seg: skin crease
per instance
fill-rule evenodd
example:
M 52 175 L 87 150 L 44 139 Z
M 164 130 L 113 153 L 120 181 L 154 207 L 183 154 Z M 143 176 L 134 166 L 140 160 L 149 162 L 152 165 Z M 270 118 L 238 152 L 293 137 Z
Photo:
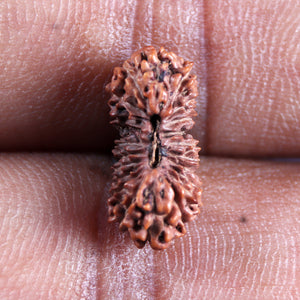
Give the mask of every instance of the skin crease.
M 188 233 L 164 252 L 155 252 L 148 246 L 141 250 L 136 249 L 126 234 L 120 234 L 116 224 L 107 224 L 106 203 L 111 176 L 112 159 L 109 155 L 74 154 L 2 153 L 0 160 L 0 299 L 145 299 L 281 299 L 300 298 L 300 222 L 300 163 L 252 160 L 256 157 L 300 157 L 300 77 L 299 73 L 300 7 L 297 0 L 216 1 L 194 1 L 134 2 L 125 6 L 126 1 L 6 1 L 0 1 L 0 102 L 0 150 L 93 151 L 110 152 L 117 133 L 108 124 L 108 96 L 103 91 L 115 65 L 119 65 L 135 50 L 145 45 L 163 46 L 195 62 L 194 72 L 199 78 L 198 116 L 192 132 L 204 150 L 201 154 L 221 156 L 243 156 L 251 159 L 202 157 L 199 175 L 203 182 L 203 206 L 201 215 L 193 222 L 187 225 Z

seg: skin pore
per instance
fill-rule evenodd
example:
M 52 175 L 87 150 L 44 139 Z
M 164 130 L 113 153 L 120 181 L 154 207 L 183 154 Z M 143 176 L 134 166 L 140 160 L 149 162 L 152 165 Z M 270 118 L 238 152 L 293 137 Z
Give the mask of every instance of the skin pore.
M 0 299 L 8 299 L 110 299 L 225 299 L 263 299 L 300 297 L 299 247 L 300 233 L 300 170 L 299 163 L 268 160 L 277 157 L 299 157 L 300 149 L 299 41 L 300 9 L 295 0 L 216 1 L 141 1 L 134 3 L 123 1 L 5 1 L 0 2 L 1 23 L 0 62 L 0 147 L 3 152 L 0 156 Z M 165 47 L 194 62 L 194 71 L 199 81 L 198 113 L 192 133 L 202 148 L 199 175 L 203 183 L 202 212 L 196 220 L 187 226 L 188 233 L 166 251 L 154 252 L 149 246 L 138 251 L 127 236 L 119 232 L 116 224 L 107 224 L 106 202 L 111 178 L 111 149 L 117 134 L 109 124 L 107 100 L 109 96 L 103 91 L 113 69 L 137 49 L 148 44 Z

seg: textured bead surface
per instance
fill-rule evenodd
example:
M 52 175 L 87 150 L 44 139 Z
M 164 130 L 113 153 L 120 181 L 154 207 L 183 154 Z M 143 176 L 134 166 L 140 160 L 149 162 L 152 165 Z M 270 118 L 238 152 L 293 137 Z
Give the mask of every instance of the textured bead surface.
M 199 163 L 199 150 L 198 143 L 187 131 L 193 127 L 194 123 L 192 117 L 196 115 L 195 111 L 197 92 L 197 83 L 196 76 L 189 74 L 193 64 L 162 48 L 157 52 L 154 47 L 148 46 L 134 53 L 129 60 L 125 61 L 122 67 L 116 67 L 111 81 L 106 88 L 112 95 L 109 101 L 111 122 L 118 127 L 120 134 L 120 139 L 115 141 L 114 155 L 118 161 L 114 165 L 113 180 L 111 188 L 111 196 L 108 200 L 109 212 L 109 221 L 120 221 L 120 229 L 129 231 L 130 237 L 138 248 L 142 248 L 148 240 L 153 249 L 166 249 L 173 238 L 182 236 L 187 232 L 184 223 L 193 219 L 200 211 L 201 183 L 195 172 Z

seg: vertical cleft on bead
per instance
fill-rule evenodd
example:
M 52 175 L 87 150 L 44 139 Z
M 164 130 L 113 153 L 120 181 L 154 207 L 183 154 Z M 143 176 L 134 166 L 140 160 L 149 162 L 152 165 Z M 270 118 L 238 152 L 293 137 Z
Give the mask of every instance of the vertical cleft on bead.
M 161 152 L 161 142 L 159 136 L 160 117 L 160 116 L 156 114 L 152 116 L 151 115 L 150 121 L 152 126 L 151 145 L 149 152 L 149 164 L 151 168 L 155 168 L 159 166 L 162 157 Z

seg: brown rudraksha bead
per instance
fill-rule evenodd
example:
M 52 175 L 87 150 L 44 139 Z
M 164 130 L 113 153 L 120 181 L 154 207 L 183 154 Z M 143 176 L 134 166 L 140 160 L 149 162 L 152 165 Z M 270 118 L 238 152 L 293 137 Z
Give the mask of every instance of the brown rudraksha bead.
M 109 101 L 111 120 L 119 129 L 121 138 L 115 141 L 114 155 L 118 161 L 113 166 L 113 180 L 111 188 L 112 196 L 108 199 L 109 213 L 109 221 L 119 221 L 121 230 L 128 230 L 132 240 L 138 248 L 142 248 L 148 240 L 153 249 L 166 249 L 173 238 L 183 236 L 186 232 L 184 223 L 193 219 L 200 211 L 201 182 L 195 172 L 199 162 L 199 153 L 198 141 L 186 132 L 193 127 L 194 123 L 192 117 L 196 115 L 195 111 L 197 92 L 197 83 L 196 76 L 189 74 L 193 64 L 162 48 L 157 52 L 154 47 L 148 46 L 134 53 L 129 60 L 125 61 L 122 67 L 116 67 L 111 81 L 106 88 L 112 95 Z

